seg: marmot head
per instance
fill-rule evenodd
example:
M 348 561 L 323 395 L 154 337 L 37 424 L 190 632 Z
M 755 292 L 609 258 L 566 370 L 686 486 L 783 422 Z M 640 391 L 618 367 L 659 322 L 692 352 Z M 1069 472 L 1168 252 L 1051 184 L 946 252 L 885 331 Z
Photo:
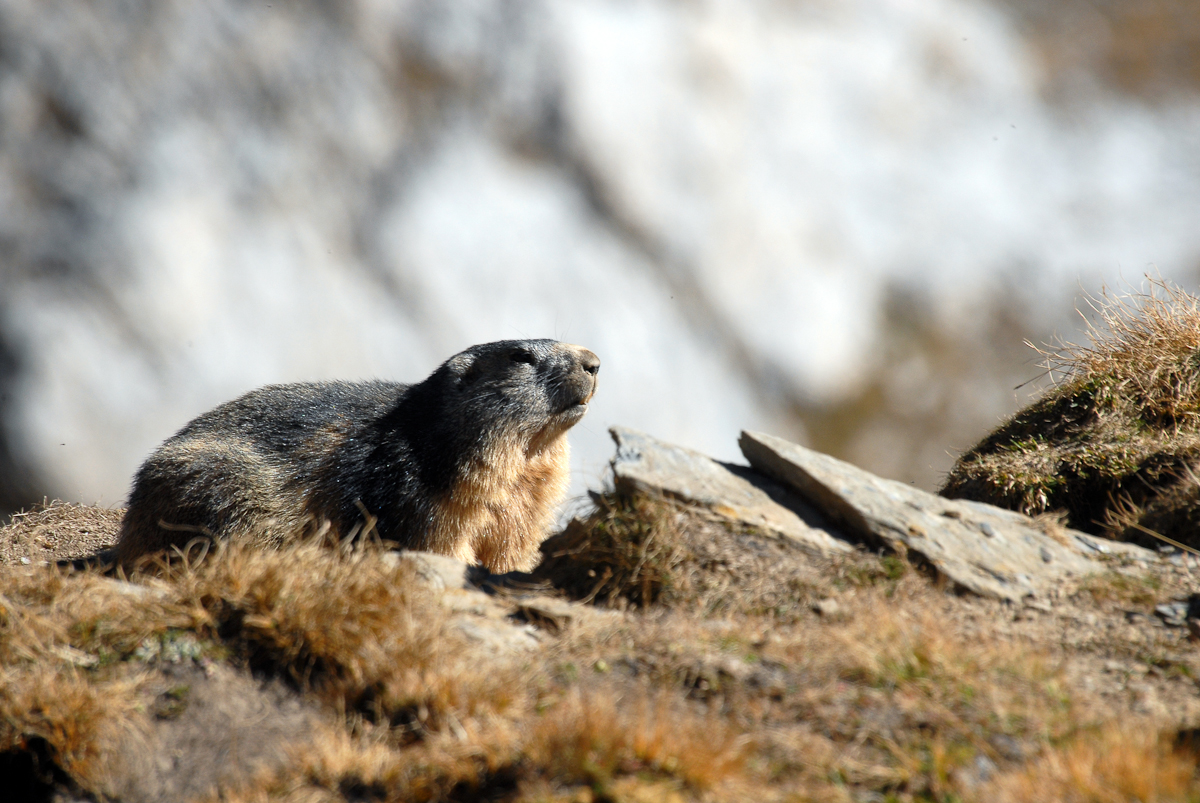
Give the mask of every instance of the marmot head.
M 583 347 L 546 339 L 501 341 L 474 346 L 450 358 L 435 374 L 443 374 L 443 392 L 465 420 L 477 422 L 494 431 L 526 438 L 533 450 L 564 432 L 581 419 L 596 389 L 600 361 L 596 354 Z

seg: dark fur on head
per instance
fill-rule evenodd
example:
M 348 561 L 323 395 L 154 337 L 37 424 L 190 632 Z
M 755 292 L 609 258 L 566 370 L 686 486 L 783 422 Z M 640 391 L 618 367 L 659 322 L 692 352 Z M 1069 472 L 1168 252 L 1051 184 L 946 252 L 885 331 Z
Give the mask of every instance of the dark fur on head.
M 151 456 L 137 473 L 117 550 L 118 561 L 128 564 L 144 553 L 185 544 L 198 534 L 248 536 L 274 542 L 325 527 L 341 538 L 360 531 L 370 521 L 380 536 L 406 548 L 425 549 L 485 563 L 493 572 L 528 567 L 566 489 L 569 473 L 567 430 L 580 420 L 595 390 L 599 359 L 586 349 L 549 340 L 501 341 L 475 346 L 450 358 L 424 381 L 413 386 L 381 381 L 362 383 L 331 382 L 268 386 L 221 406 L 192 421 Z

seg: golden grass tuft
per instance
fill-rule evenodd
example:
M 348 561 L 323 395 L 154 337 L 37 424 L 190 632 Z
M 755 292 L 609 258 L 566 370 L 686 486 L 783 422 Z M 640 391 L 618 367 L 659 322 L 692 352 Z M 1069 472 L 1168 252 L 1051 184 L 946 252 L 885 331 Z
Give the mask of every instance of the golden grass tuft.
M 1096 602 L 1114 602 L 1151 608 L 1159 599 L 1161 592 L 1161 581 L 1151 573 L 1141 574 L 1109 570 L 1085 577 L 1079 587 L 1079 592 L 1089 594 Z
M 73 667 L 33 665 L 16 668 L 7 667 L 0 671 L 0 751 L 36 749 L 35 740 L 43 741 L 54 763 L 84 789 L 102 793 L 110 786 L 116 767 L 114 763 L 117 749 L 122 740 L 138 738 L 137 692 L 141 679 L 137 676 L 96 679 Z
M 426 739 L 444 729 L 471 729 L 529 694 L 504 661 L 475 663 L 461 633 L 448 626 L 446 611 L 417 576 L 411 564 L 372 545 L 338 551 L 310 542 L 273 551 L 231 543 L 214 548 L 201 560 L 160 562 L 133 576 L 134 583 L 115 580 L 94 571 L 73 572 L 59 568 L 0 565 L 0 711 L 4 716 L 0 736 L 9 747 L 22 750 L 27 738 L 45 739 L 55 763 L 86 790 L 102 794 L 113 729 L 121 732 L 134 717 L 142 661 L 156 661 L 154 646 L 170 642 L 179 633 L 191 633 L 199 653 L 288 679 L 300 689 L 314 692 L 337 711 L 354 711 L 390 726 L 391 738 L 399 744 Z
M 222 801 L 313 800 L 342 799 L 426 801 L 445 800 L 507 800 L 551 798 L 565 789 L 590 789 L 602 799 L 616 799 L 612 792 L 636 779 L 655 789 L 688 790 L 693 795 L 741 780 L 748 748 L 746 742 L 720 717 L 697 715 L 680 701 L 642 689 L 599 688 L 586 691 L 573 689 L 538 712 L 526 709 L 515 721 L 450 730 L 413 746 L 399 747 L 385 736 L 352 735 L 337 728 L 322 728 L 291 749 L 291 765 L 213 797 Z
M 1087 301 L 1100 322 L 1087 321 L 1090 344 L 1083 346 L 1062 341 L 1054 349 L 1038 349 L 1052 378 L 1058 372 L 1060 385 L 1078 383 L 1094 387 L 1093 400 L 1099 406 L 1119 407 L 1130 406 L 1145 423 L 1160 429 L 1196 428 L 1200 423 L 1200 299 L 1164 281 L 1148 277 L 1148 292 L 1101 296 Z
M 541 772 L 561 783 L 581 783 L 603 788 L 620 774 L 652 773 L 676 778 L 694 790 L 705 790 L 740 777 L 745 763 L 748 743 L 724 719 L 697 715 L 665 694 L 652 694 L 642 690 L 627 694 L 611 689 L 585 691 L 576 689 L 542 714 L 524 751 Z
M 543 562 L 532 574 L 540 581 L 548 582 L 574 599 L 622 608 L 653 606 L 702 611 L 711 615 L 768 614 L 781 621 L 794 621 L 806 615 L 811 601 L 827 595 L 832 581 L 827 567 L 817 568 L 807 554 L 784 539 L 662 495 L 621 490 L 592 495 L 592 510 L 572 520 L 565 530 L 542 544 Z M 869 573 L 868 564 L 879 561 L 866 560 L 858 567 Z M 881 575 L 890 577 L 890 566 Z
M 811 638 L 782 645 L 780 655 L 813 683 L 803 715 L 820 719 L 833 717 L 844 739 L 871 746 L 886 757 L 873 766 L 835 764 L 829 769 L 843 776 L 876 779 L 884 788 L 939 800 L 959 792 L 956 774 L 980 755 L 999 760 L 993 739 L 998 736 L 1023 745 L 1038 746 L 1072 732 L 1072 710 L 1057 667 L 1036 652 L 984 637 L 970 641 L 951 635 L 933 613 L 906 615 L 883 593 L 868 596 L 850 620 L 827 626 Z
M 30 551 L 54 554 L 54 547 L 60 543 L 67 542 L 77 547 L 90 545 L 97 548 L 113 543 L 116 539 L 124 510 L 53 500 L 45 500 L 27 509 L 13 514 L 10 521 L 1 528 L 5 535 L 3 546 L 26 543 L 37 545 L 43 549 Z
M 1118 538 L 1152 542 L 1154 532 L 1187 543 L 1196 542 L 1200 531 L 1200 486 L 1194 468 L 1200 460 L 1200 299 L 1162 281 L 1148 278 L 1148 291 L 1088 300 L 1099 321 L 1089 324 L 1089 345 L 1062 343 L 1039 351 L 1055 386 L 959 458 L 947 478 L 942 495 L 992 503 L 1034 515 L 1050 511 L 1064 513 L 1070 527 Z
M 353 735 L 344 729 L 326 726 L 311 733 L 290 747 L 290 764 L 280 769 L 260 772 L 256 778 L 216 792 L 209 798 L 213 803 L 244 803 L 274 801 L 404 800 L 414 803 L 451 799 L 455 790 L 478 790 L 488 782 L 489 775 L 511 768 L 518 757 L 511 749 L 498 756 L 496 746 L 481 740 L 432 739 L 430 743 L 400 749 L 386 739 L 386 732 L 375 736 Z
M 679 505 L 667 499 L 611 492 L 593 495 L 594 509 L 585 518 L 573 520 L 564 532 L 546 541 L 541 547 L 545 557 L 534 573 L 540 579 L 547 580 L 574 598 L 609 603 L 619 600 L 645 606 L 674 591 L 680 591 L 680 578 L 675 571 L 684 559 L 684 550 L 680 542 Z
M 139 693 L 145 678 L 139 667 L 120 663 L 148 635 L 190 622 L 184 610 L 142 590 L 112 581 L 93 572 L 71 574 L 56 567 L 0 564 L 0 723 L 0 751 L 36 751 L 44 744 L 50 761 L 87 792 L 102 794 L 109 788 L 121 742 L 139 738 L 141 718 Z
M 219 544 L 212 555 L 195 564 L 159 563 L 159 584 L 190 610 L 199 631 L 223 642 L 253 668 L 279 674 L 341 706 L 385 719 L 405 721 L 415 736 L 439 726 L 443 715 L 464 716 L 501 710 L 523 694 L 501 667 L 472 667 L 462 660 L 467 650 L 461 634 L 447 625 L 447 614 L 410 564 L 374 543 L 334 550 L 313 539 L 287 548 L 271 550 L 233 542 Z
M 1200 784 L 1196 780 L 1196 757 L 1172 749 L 1171 741 L 1147 726 L 1109 724 L 1095 733 L 1081 733 L 1064 745 L 1050 748 L 1028 766 L 1000 777 L 980 793 L 977 799 L 999 803 L 1021 803 L 1034 800 L 1052 800 L 1061 803 L 1126 803 L 1133 800 L 1142 803 L 1184 803 L 1200 799 Z

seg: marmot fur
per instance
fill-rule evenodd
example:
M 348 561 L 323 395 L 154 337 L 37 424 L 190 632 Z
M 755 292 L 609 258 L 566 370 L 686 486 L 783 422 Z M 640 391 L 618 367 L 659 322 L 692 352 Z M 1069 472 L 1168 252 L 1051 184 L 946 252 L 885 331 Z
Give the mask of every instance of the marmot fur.
M 581 419 L 596 388 L 600 359 L 588 349 L 547 339 L 479 344 L 450 358 L 422 383 L 408 385 L 385 381 L 307 383 L 265 386 L 195 418 L 149 457 L 136 474 L 114 556 L 119 564 L 128 565 L 148 553 L 186 544 L 195 537 L 246 537 L 271 543 L 323 530 L 336 538 L 352 537 L 370 525 L 379 536 L 402 547 L 443 553 L 500 572 L 530 568 L 569 481 L 567 430 Z

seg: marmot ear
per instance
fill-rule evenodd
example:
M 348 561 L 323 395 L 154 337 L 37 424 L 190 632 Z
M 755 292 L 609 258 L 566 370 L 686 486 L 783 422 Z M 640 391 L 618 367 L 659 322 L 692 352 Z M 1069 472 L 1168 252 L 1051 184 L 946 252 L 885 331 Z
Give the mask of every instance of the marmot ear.
M 522 347 L 518 347 L 509 352 L 509 360 L 514 363 L 524 363 L 536 367 L 537 363 L 537 359 L 533 352 L 526 348 Z
M 477 362 L 473 355 L 460 353 L 451 358 L 447 363 L 447 366 L 456 386 L 461 386 L 465 381 L 469 383 L 470 378 L 478 373 L 478 369 Z

